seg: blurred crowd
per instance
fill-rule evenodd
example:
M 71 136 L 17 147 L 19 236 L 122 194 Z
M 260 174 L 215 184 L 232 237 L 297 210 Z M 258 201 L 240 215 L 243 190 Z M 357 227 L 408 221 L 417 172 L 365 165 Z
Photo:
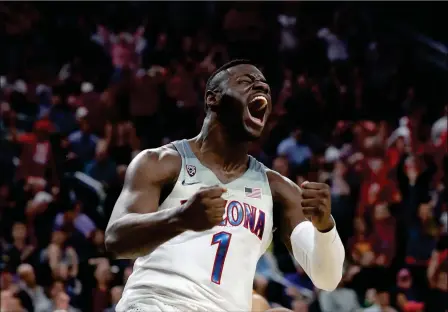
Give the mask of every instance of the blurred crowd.
M 127 165 L 139 151 L 196 135 L 202 123 L 204 86 L 209 74 L 231 58 L 247 58 L 259 63 L 272 87 L 274 107 L 262 140 L 251 144 L 250 153 L 263 163 L 300 184 L 305 180 L 325 182 L 331 186 L 333 215 L 347 251 L 344 276 L 338 288 L 332 293 L 317 290 L 277 237 L 258 263 L 253 289 L 275 306 L 283 306 L 296 311 L 346 312 L 359 311 L 448 312 L 448 292 L 447 125 L 447 97 L 440 85 L 440 73 L 426 70 L 423 75 L 409 56 L 386 35 L 375 29 L 375 24 L 359 7 L 329 2 L 327 11 L 313 3 L 225 3 L 203 2 L 186 6 L 182 3 L 67 3 L 67 9 L 57 3 L 5 2 L 0 4 L 0 118 L 0 225 L 1 311 L 72 311 L 113 312 L 132 269 L 132 261 L 114 259 L 104 248 L 104 230 L 122 186 Z

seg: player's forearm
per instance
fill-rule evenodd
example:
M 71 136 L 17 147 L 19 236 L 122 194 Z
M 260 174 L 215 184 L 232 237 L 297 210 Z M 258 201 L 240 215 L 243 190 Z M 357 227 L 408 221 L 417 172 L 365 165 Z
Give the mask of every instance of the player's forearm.
M 331 291 L 335 289 L 341 280 L 345 253 L 344 247 L 335 227 L 330 231 L 326 233 L 322 233 L 315 229 L 311 222 L 305 221 L 296 226 L 291 235 L 291 244 L 294 256 L 299 263 L 311 279 L 316 287 L 324 290 Z
M 185 229 L 182 224 L 180 216 L 180 208 L 168 209 L 152 213 L 142 214 L 130 213 L 115 221 L 109 225 L 106 231 L 106 238 L 105 242 L 107 250 L 112 252 L 120 258 L 129 258 L 133 259 L 148 254 L 160 245 L 174 237 L 182 233 Z

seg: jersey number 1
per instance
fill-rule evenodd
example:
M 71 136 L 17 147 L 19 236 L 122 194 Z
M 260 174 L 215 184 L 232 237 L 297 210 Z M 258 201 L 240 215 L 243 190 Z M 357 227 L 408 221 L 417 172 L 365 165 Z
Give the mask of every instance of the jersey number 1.
M 223 268 L 226 257 L 231 239 L 231 233 L 225 232 L 220 232 L 215 234 L 214 233 L 211 244 L 212 245 L 218 244 L 218 246 L 213 266 L 211 277 L 211 281 L 216 284 L 220 285 Z

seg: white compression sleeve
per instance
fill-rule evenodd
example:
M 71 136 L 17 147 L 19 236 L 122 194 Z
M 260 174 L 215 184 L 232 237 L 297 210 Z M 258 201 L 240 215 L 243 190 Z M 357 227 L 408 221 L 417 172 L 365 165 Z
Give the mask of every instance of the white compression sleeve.
M 339 283 L 342 277 L 343 266 L 345 255 L 344 247 L 335 226 L 329 232 L 325 233 L 319 232 L 310 221 L 303 221 L 294 228 L 290 238 L 294 257 L 311 279 L 316 287 L 327 291 L 331 291 L 335 289 Z

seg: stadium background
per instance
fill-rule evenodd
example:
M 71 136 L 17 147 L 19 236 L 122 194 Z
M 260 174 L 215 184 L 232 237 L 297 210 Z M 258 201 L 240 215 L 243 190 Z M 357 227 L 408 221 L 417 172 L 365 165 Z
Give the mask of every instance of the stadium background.
M 253 288 L 271 302 L 300 311 L 345 312 L 365 309 L 369 311 L 447 311 L 447 193 L 446 189 L 448 56 L 441 3 L 297 2 L 78 2 L 1 2 L 0 7 L 0 185 L 1 311 L 112 311 L 121 294 L 122 286 L 132 270 L 132 262 L 115 260 L 104 248 L 104 229 L 123 182 L 126 166 L 138 151 L 197 134 L 203 118 L 203 91 L 208 74 L 231 58 L 248 58 L 260 64 L 273 88 L 274 111 L 262 140 L 251 145 L 251 155 L 300 184 L 304 179 L 328 182 L 332 188 L 333 214 L 348 254 L 343 281 L 334 293 L 317 292 L 277 238 L 259 264 Z

